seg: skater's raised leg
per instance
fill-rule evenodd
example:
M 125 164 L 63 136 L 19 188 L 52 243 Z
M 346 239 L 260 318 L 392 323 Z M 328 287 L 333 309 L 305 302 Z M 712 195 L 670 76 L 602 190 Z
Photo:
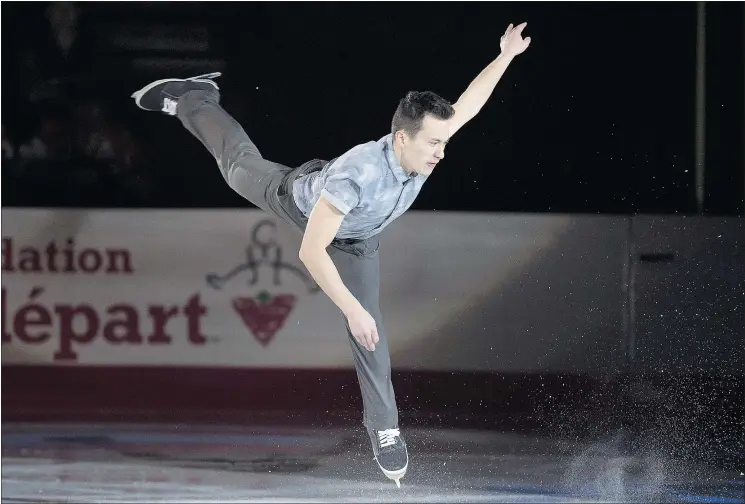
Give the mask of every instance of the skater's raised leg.
M 231 188 L 250 202 L 268 212 L 277 214 L 276 190 L 283 178 L 291 169 L 284 165 L 265 160 L 239 123 L 221 107 L 219 89 L 214 80 L 220 73 L 214 73 L 185 79 L 173 78 L 160 80 L 149 84 L 132 95 L 138 107 L 150 111 L 157 111 L 178 117 L 186 129 L 201 141 L 215 159 L 222 175 Z

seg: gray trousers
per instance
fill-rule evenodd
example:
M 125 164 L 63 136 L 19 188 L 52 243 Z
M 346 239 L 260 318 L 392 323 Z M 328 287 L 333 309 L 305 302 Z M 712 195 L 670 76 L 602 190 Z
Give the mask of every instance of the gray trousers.
M 230 187 L 253 204 L 303 232 L 308 220 L 296 206 L 292 194 L 292 182 L 307 172 L 322 168 L 324 163 L 319 160 L 311 161 L 295 169 L 264 159 L 244 130 L 219 104 L 219 92 L 193 91 L 181 97 L 178 104 L 177 114 L 185 128 L 198 138 L 215 158 L 222 175 Z M 379 242 L 377 236 L 366 240 L 334 240 L 327 250 L 346 286 L 376 321 L 379 339 L 374 352 L 367 351 L 352 336 L 345 317 L 343 317 L 352 351 L 363 402 L 363 424 L 369 428 L 379 430 L 398 427 L 398 414 L 392 382 L 389 350 L 379 305 L 380 275 L 378 250 Z

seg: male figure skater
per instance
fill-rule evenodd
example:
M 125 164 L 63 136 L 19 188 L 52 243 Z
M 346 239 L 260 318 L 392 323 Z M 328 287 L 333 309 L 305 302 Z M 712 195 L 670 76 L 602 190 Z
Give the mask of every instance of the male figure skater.
M 377 141 L 357 145 L 331 162 L 312 160 L 295 169 L 264 159 L 242 128 L 219 104 L 219 88 L 212 79 L 220 75 L 216 73 L 184 79 L 170 78 L 151 83 L 132 95 L 139 108 L 177 116 L 185 127 L 209 149 L 229 186 L 253 204 L 295 226 L 304 234 L 298 256 L 317 283 L 344 315 L 363 401 L 363 423 L 369 434 L 375 458 L 383 473 L 399 486 L 408 466 L 407 447 L 399 429 L 398 412 L 391 380 L 391 366 L 386 333 L 382 325 L 379 304 L 379 233 L 410 206 L 435 167 L 442 159 L 448 139 L 478 113 L 512 60 L 528 48 L 530 38 L 522 38 L 524 23 L 516 27 L 510 24 L 500 41 L 501 54 L 476 77 L 454 105 L 432 92 L 410 92 L 401 100 L 393 117 L 391 133 Z

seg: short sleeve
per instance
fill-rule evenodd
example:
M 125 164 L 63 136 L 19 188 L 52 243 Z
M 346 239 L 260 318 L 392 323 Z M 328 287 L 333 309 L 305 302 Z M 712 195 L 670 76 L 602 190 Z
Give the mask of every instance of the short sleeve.
M 342 166 L 331 171 L 328 175 L 321 193 L 328 201 L 342 213 L 346 215 L 359 204 L 361 197 L 361 187 L 362 187 L 359 170 L 354 167 L 346 167 Z

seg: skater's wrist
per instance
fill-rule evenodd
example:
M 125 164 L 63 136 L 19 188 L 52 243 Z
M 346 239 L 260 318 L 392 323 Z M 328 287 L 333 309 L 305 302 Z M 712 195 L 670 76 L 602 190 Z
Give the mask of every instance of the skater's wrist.
M 340 308 L 342 312 L 346 318 L 357 318 L 362 312 L 367 313 L 364 307 L 353 295 L 348 304 L 344 304 L 346 305 Z
M 344 316 L 348 319 L 353 317 L 357 314 L 364 309 L 357 299 L 352 296 L 349 300 L 344 303 L 340 308 Z

